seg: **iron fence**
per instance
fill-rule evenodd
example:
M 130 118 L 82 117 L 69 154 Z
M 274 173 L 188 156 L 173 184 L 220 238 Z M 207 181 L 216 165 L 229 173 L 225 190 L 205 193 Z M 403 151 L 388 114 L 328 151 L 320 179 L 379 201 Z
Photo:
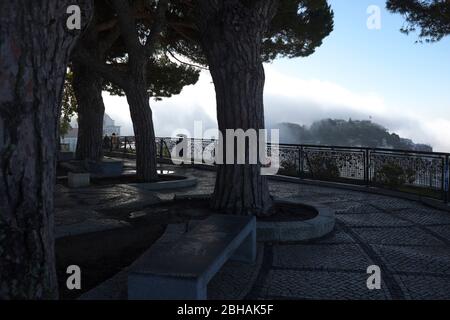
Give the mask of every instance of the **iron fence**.
M 273 148 L 277 148 L 279 153 L 280 167 L 278 174 L 287 176 L 324 181 L 340 182 L 354 184 L 381 187 L 438 199 L 448 202 L 449 198 L 449 153 L 398 150 L 377 148 L 284 144 L 275 146 L 268 144 L 268 155 L 270 155 Z M 205 139 L 188 139 L 191 150 L 191 162 L 200 163 L 211 165 L 215 165 L 215 146 L 218 141 Z M 181 140 L 178 138 L 156 137 L 157 156 L 162 159 L 170 160 L 173 147 Z M 118 137 L 116 146 L 111 149 L 124 153 L 135 153 L 135 137 Z

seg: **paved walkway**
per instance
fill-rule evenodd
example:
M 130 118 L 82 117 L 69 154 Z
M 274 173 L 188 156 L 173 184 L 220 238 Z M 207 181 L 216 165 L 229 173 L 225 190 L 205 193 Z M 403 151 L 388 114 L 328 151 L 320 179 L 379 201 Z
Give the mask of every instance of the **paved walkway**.
M 336 218 L 337 225 L 333 234 L 319 240 L 310 242 L 273 244 L 265 243 L 260 246 L 261 264 L 258 269 L 246 298 L 261 299 L 450 299 L 450 213 L 430 208 L 416 202 L 383 196 L 345 190 L 282 182 L 270 181 L 270 189 L 273 195 L 283 198 L 305 200 L 312 200 L 331 207 L 337 211 Z M 99 220 L 107 218 L 101 216 L 102 210 L 114 203 L 126 203 L 132 200 L 140 199 L 144 204 L 157 201 L 156 197 L 170 199 L 175 193 L 170 190 L 158 193 L 150 192 L 145 193 L 125 186 L 119 186 L 114 189 L 110 188 L 82 194 L 59 187 L 57 195 L 57 206 L 60 205 L 57 215 L 57 223 L 60 229 L 67 225 L 67 215 L 61 214 L 67 207 L 65 200 L 70 199 L 78 203 L 85 201 L 86 207 L 100 209 L 93 212 Z M 211 193 L 214 185 L 214 172 L 196 170 L 189 168 L 176 168 L 177 173 L 196 176 L 200 181 L 197 187 L 176 191 L 176 194 L 188 194 Z M 380 290 L 368 290 L 366 284 L 368 276 L 366 272 L 369 265 L 378 265 L 381 269 L 382 284 Z M 226 291 L 216 287 L 214 296 L 227 298 Z M 78 218 L 71 216 L 80 225 L 88 219 L 81 214 Z M 238 277 L 239 273 L 235 271 L 234 276 Z

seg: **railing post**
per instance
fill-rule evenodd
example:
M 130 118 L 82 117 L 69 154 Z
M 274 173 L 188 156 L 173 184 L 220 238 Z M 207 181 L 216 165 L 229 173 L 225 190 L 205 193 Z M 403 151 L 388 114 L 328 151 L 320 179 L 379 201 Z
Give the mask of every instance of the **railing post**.
M 195 167 L 195 154 L 194 149 L 195 143 L 194 138 L 190 138 L 189 140 L 190 142 L 189 147 L 190 161 Z
M 449 173 L 449 155 L 446 155 L 445 157 L 443 175 L 444 175 L 443 188 L 444 195 L 443 199 L 445 203 L 448 203 L 449 201 L 449 178 L 450 180 Z
M 369 168 L 369 149 L 367 148 L 365 149 L 364 150 L 364 181 L 366 186 L 369 186 L 370 182 L 370 176 L 369 178 L 370 173 Z
M 303 146 L 300 146 L 299 151 L 299 177 L 302 178 L 304 177 L 304 173 L 303 169 L 304 167 L 304 153 Z
M 160 144 L 159 146 L 160 160 L 164 159 L 163 158 L 163 138 L 160 138 L 159 140 Z

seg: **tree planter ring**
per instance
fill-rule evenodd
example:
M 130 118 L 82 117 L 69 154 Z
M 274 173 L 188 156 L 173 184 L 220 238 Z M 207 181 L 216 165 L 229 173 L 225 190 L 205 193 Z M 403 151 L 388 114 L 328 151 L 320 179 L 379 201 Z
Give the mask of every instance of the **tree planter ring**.
M 290 242 L 311 240 L 320 238 L 330 233 L 334 230 L 335 222 L 335 211 L 330 208 L 320 204 L 308 201 L 308 202 L 275 198 L 274 203 L 281 205 L 286 205 L 304 207 L 314 210 L 318 213 L 314 218 L 308 220 L 271 222 L 261 221 L 257 221 L 257 240 L 261 242 Z M 175 195 L 174 200 L 206 200 L 210 198 L 211 194 L 195 194 L 191 195 Z M 195 225 L 195 221 L 192 223 Z
M 335 224 L 335 212 L 330 208 L 316 203 L 290 200 L 274 199 L 276 203 L 281 204 L 305 206 L 317 211 L 317 216 L 311 219 L 302 221 L 276 222 L 257 221 L 257 240 L 265 242 L 285 242 L 304 241 L 321 238 L 333 231 Z
M 197 185 L 197 178 L 189 176 L 185 177 L 180 177 L 180 179 L 174 180 L 163 181 L 146 183 L 131 183 L 126 185 L 135 187 L 141 189 L 149 191 L 158 191 L 170 189 L 175 189 L 192 187 Z

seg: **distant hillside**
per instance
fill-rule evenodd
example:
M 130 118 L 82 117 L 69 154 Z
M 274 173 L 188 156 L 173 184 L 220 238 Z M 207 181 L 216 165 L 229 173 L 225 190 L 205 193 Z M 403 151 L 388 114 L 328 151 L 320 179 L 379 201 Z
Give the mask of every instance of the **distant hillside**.
M 310 128 L 292 123 L 284 123 L 278 124 L 273 127 L 280 130 L 280 142 L 290 144 L 310 144 L 327 145 L 344 146 L 365 147 L 382 148 L 397 149 L 419 151 L 432 151 L 432 146 L 421 144 L 415 144 L 411 139 L 405 139 L 394 133 L 389 133 L 387 129 L 380 125 L 366 120 L 362 121 L 329 119 L 325 119 L 313 123 Z

